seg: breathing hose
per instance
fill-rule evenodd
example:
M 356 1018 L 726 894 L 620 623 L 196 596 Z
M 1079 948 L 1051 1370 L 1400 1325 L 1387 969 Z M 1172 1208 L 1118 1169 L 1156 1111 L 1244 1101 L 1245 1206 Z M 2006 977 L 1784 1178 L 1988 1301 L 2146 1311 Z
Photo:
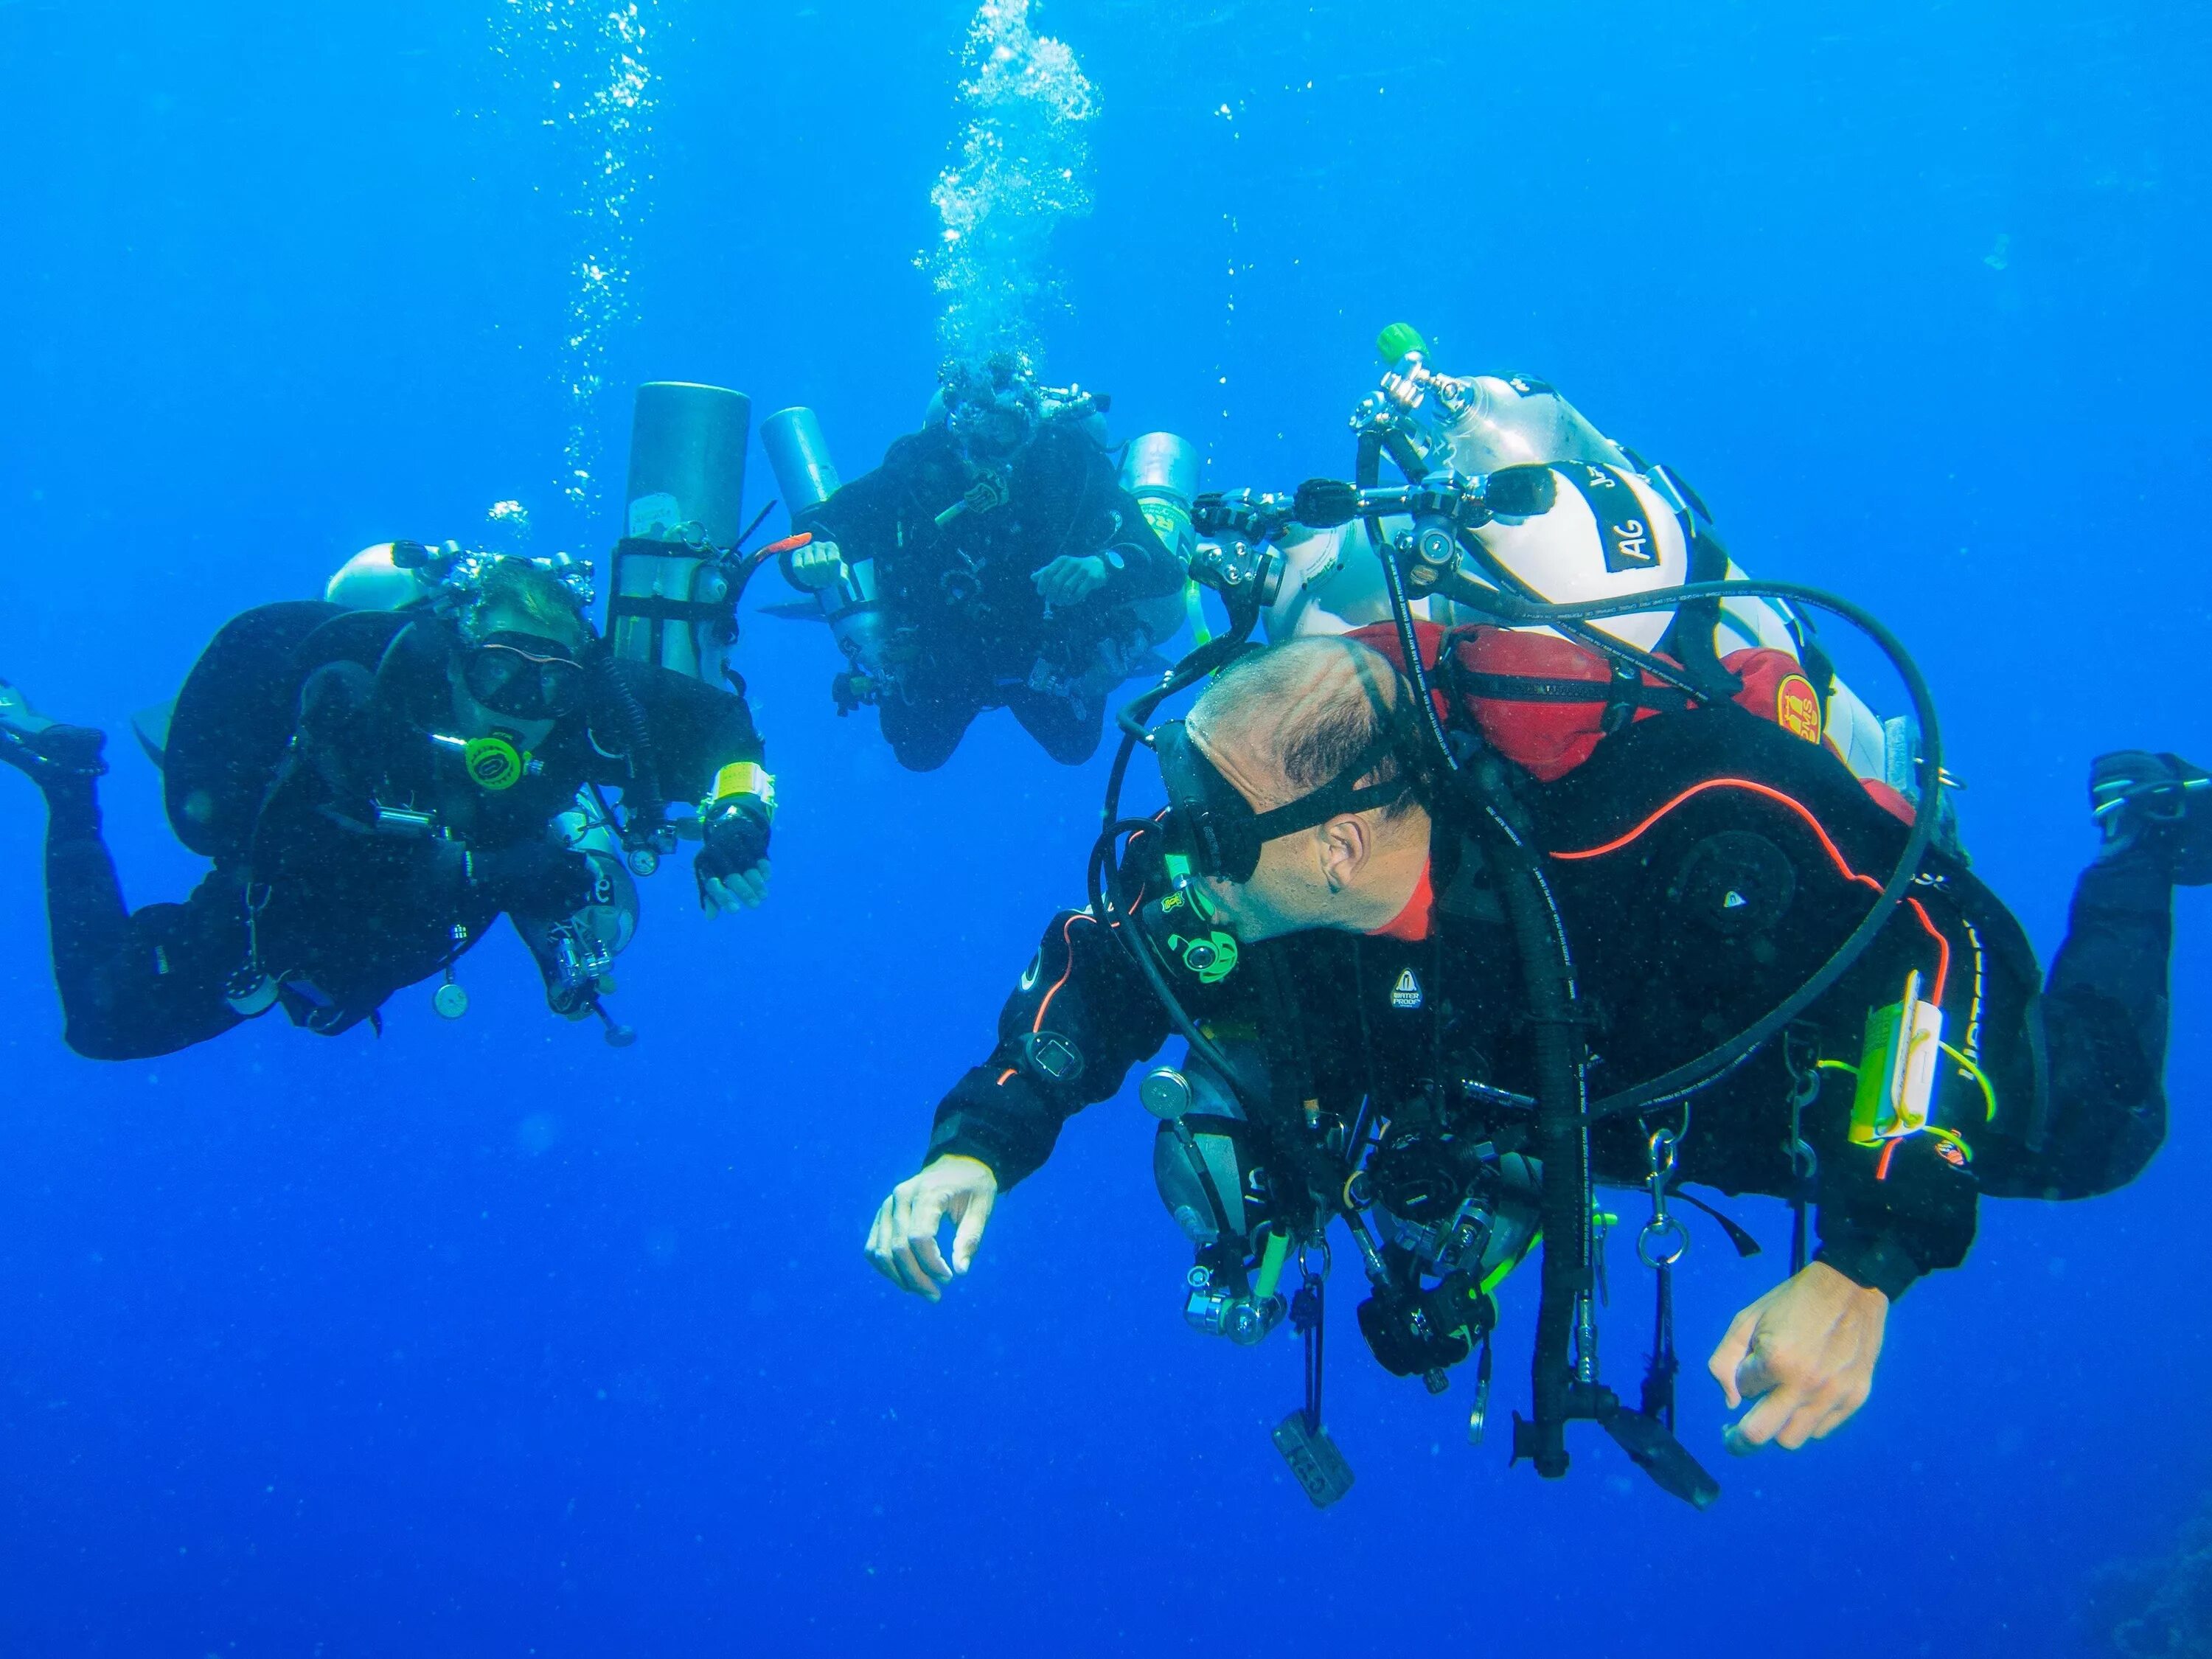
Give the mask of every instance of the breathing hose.
M 1540 1197 L 1545 1243 L 1533 1366 L 1534 1418 L 1522 1446 L 1542 1477 L 1565 1474 L 1565 1426 L 1575 1413 L 1571 1350 L 1581 1307 L 1590 1293 L 1589 1126 L 1675 1101 L 1728 1074 L 1828 992 L 1879 935 L 1915 879 L 1933 838 L 1942 760 L 1934 697 L 1917 665 L 1893 632 L 1864 609 L 1825 590 L 1795 583 L 1734 581 L 1691 583 L 1620 599 L 1552 605 L 1513 580 L 1495 590 L 1454 573 L 1437 591 L 1506 627 L 1549 626 L 1710 702 L 1715 690 L 1690 684 L 1679 671 L 1589 625 L 1606 618 L 1742 597 L 1784 600 L 1828 611 L 1860 629 L 1890 660 L 1907 690 L 1922 735 L 1917 780 L 1923 801 L 1896 865 L 1869 912 L 1822 966 L 1773 1010 L 1735 1036 L 1659 1076 L 1592 1103 L 1588 1098 L 1572 957 L 1541 860 L 1508 813 L 1496 762 L 1463 770 L 1436 708 L 1404 579 L 1376 513 L 1360 517 L 1382 564 L 1398 642 L 1426 739 L 1447 775 L 1459 775 L 1480 805 L 1500 877 L 1499 893 L 1523 968 L 1535 1075 L 1534 1147 L 1547 1172 Z M 1270 1123 L 1272 1102 L 1254 1100 L 1218 1046 L 1197 1026 L 1134 928 L 1119 926 L 1112 890 L 1121 837 L 1151 824 L 1120 817 L 1119 799 L 1136 745 L 1151 738 L 1145 722 L 1165 697 L 1188 688 L 1243 650 L 1257 612 L 1232 634 L 1203 646 L 1116 715 L 1123 737 L 1109 773 L 1102 829 L 1086 871 L 1091 913 L 1118 940 L 1191 1052 L 1218 1074 L 1256 1123 Z M 1370 428 L 1360 434 L 1356 483 L 1363 492 L 1376 487 L 1386 436 Z M 1284 1149 L 1333 1211 L 1341 1200 L 1307 1167 L 1314 1150 L 1295 1138 Z M 1386 447 L 1411 477 L 1421 459 L 1401 439 Z
M 1655 598 L 1671 605 L 1705 599 L 1755 598 L 1784 599 L 1829 611 L 1861 630 L 1887 656 L 1905 685 L 1920 730 L 1922 749 L 1917 778 L 1922 804 L 1896 865 L 1868 914 L 1821 967 L 1778 1006 L 1736 1036 L 1652 1079 L 1599 1099 L 1589 1109 L 1593 1121 L 1635 1115 L 1674 1102 L 1723 1076 L 1785 1029 L 1833 986 L 1875 939 L 1915 879 L 1934 836 L 1942 769 L 1940 731 L 1932 692 L 1908 652 L 1887 628 L 1863 608 L 1825 590 L 1801 584 L 1748 581 L 1723 581 L 1686 585 L 1627 598 L 1557 605 L 1528 602 L 1470 584 L 1450 597 L 1510 626 L 1591 621 L 1653 611 Z

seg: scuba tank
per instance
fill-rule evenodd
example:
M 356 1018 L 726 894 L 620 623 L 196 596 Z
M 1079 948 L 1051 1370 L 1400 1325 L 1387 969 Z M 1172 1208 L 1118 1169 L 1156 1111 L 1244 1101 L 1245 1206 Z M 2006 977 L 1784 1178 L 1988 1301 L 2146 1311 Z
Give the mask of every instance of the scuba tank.
M 1434 370 L 1425 339 L 1408 324 L 1387 326 L 1377 338 L 1377 350 L 1392 367 L 1362 404 L 1357 418 L 1395 420 L 1418 435 L 1431 471 L 1449 467 L 1473 477 L 1520 465 L 1574 461 L 1640 471 L 1631 454 L 1599 431 L 1547 383 L 1523 376 L 1450 377 Z
M 1247 1346 L 1261 1342 L 1281 1323 L 1288 1305 L 1279 1287 L 1288 1253 L 1289 1234 L 1271 1226 L 1267 1174 L 1261 1165 L 1261 1139 L 1248 1121 L 1235 1089 L 1199 1056 L 1188 1051 L 1180 1066 L 1160 1066 L 1146 1075 L 1139 1087 L 1139 1100 L 1160 1121 L 1154 1148 L 1154 1174 L 1163 1202 L 1197 1250 L 1185 1280 L 1185 1320 L 1191 1328 Z M 1231 1063 L 1254 1074 L 1243 1081 L 1264 1080 L 1265 1059 L 1256 1042 L 1230 1041 L 1219 1045 Z
M 1185 571 L 1188 569 L 1197 541 L 1190 507 L 1198 492 L 1200 461 L 1194 444 L 1172 433 L 1156 432 L 1141 434 L 1129 442 L 1121 472 L 1121 483 L 1137 501 L 1145 520 Z M 1194 589 L 1185 593 L 1139 601 L 1127 609 L 1152 645 L 1172 637 L 1189 614 L 1194 623 L 1199 616 Z
M 402 568 L 396 557 L 397 544 L 386 542 L 366 548 L 348 559 L 325 586 L 325 602 L 351 611 L 388 611 L 399 610 L 429 596 L 434 590 L 423 567 Z
M 787 508 L 794 522 L 836 493 L 842 483 L 829 454 L 817 418 L 810 408 L 793 407 L 773 413 L 762 423 L 761 440 Z M 821 612 L 856 676 L 878 684 L 888 678 L 884 657 L 885 623 L 879 599 L 874 557 L 871 555 L 844 559 L 844 574 L 836 581 L 813 591 Z
M 1377 348 L 1389 369 L 1354 411 L 1352 422 L 1419 473 L 1480 478 L 1508 468 L 1547 465 L 1559 481 L 1551 504 L 1535 514 L 1500 514 L 1475 532 L 1493 573 L 1478 579 L 1495 583 L 1502 574 L 1552 601 L 1607 598 L 1689 580 L 1748 580 L 1720 545 L 1701 501 L 1674 475 L 1607 437 L 1547 383 L 1523 376 L 1450 376 L 1437 371 L 1419 331 L 1401 322 L 1382 331 Z M 1268 640 L 1347 633 L 1389 619 L 1392 611 L 1374 535 L 1406 533 L 1411 521 L 1401 516 L 1314 529 L 1294 526 L 1277 542 L 1281 574 L 1264 614 Z M 1729 597 L 1717 608 L 1720 654 L 1739 647 L 1784 652 L 1810 665 L 1819 653 L 1796 608 L 1765 599 Z M 1895 744 L 1872 709 L 1838 678 L 1820 695 L 1824 735 L 1862 779 L 1884 780 Z M 1603 630 L 1637 647 L 1653 647 L 1674 620 L 1671 610 L 1615 617 Z M 1444 598 L 1409 595 L 1413 617 L 1449 627 L 1474 619 Z M 1643 545 L 1614 534 L 1634 525 L 1650 532 Z M 1626 492 L 1620 511 L 1605 511 L 1603 499 Z
M 1176 568 L 1187 572 L 1200 537 L 1190 524 L 1190 504 L 1199 492 L 1199 454 L 1196 445 L 1168 431 L 1151 431 L 1128 442 L 1128 453 L 1121 459 L 1121 488 L 1137 498 L 1137 511 L 1175 558 Z M 1075 681 L 1080 693 L 1102 699 L 1146 666 L 1146 653 L 1177 634 L 1188 618 L 1194 633 L 1203 633 L 1203 616 L 1196 590 L 1186 582 L 1182 590 L 1123 604 L 1115 611 L 1120 625 L 1100 643 L 1087 671 Z M 1102 425 L 1103 417 L 1088 415 L 1088 425 Z
M 742 538 L 741 509 L 750 404 L 744 394 L 720 387 L 677 382 L 653 382 L 640 386 L 635 398 L 627 485 L 625 532 L 614 550 L 609 605 L 609 642 L 616 657 L 653 664 L 720 687 L 736 630 L 731 579 L 724 561 Z

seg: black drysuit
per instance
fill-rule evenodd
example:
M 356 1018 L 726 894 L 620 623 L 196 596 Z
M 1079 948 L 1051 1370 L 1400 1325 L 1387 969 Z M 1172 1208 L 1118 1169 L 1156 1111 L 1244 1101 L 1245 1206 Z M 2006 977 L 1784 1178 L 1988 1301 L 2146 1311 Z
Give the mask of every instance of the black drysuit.
M 2108 1190 L 2133 1178 L 2160 1143 L 2171 884 L 2155 858 L 2130 854 L 2086 871 L 2076 890 L 2071 929 L 2039 1003 L 2033 958 L 2009 915 L 1961 867 L 1931 854 L 1929 878 L 1913 890 L 1949 944 L 1947 1041 L 1977 1060 L 2002 1109 L 1985 1126 L 1978 1088 L 1965 1068 L 1947 1064 L 1940 1096 L 1972 1143 L 1969 1164 L 1925 1133 L 1894 1142 L 1888 1156 L 1848 1136 L 1854 1078 L 1836 1066 L 1859 1061 L 1867 1011 L 1899 997 L 1904 967 L 1931 965 L 1934 936 L 1908 905 L 1803 1024 L 1689 1099 L 1680 1178 L 1722 1189 L 1806 1199 L 1818 1204 L 1818 1259 L 1894 1298 L 1922 1273 L 1960 1263 L 1974 1237 L 1978 1193 L 2068 1197 Z M 1517 957 L 1478 846 L 1443 827 L 1431 858 L 1437 898 L 1425 939 L 1313 932 L 1249 946 L 1227 981 L 1187 993 L 1188 1011 L 1218 1038 L 1259 1041 L 1280 1121 L 1297 1122 L 1300 1101 L 1316 1102 L 1322 1123 L 1350 1124 L 1364 1097 L 1377 1115 L 1521 1146 L 1531 1115 L 1499 1100 L 1535 1091 Z M 1586 1000 L 1594 1098 L 1650 1078 L 1747 1028 L 1804 978 L 1865 910 L 1865 886 L 1821 878 L 1822 852 L 1782 810 L 1740 791 L 1711 790 L 1620 854 L 1606 876 L 1553 866 Z M 1109 1096 L 1170 1036 L 1170 1021 L 1120 944 L 1085 910 L 1059 914 L 1000 1018 L 998 1045 L 939 1105 L 928 1155 L 978 1158 L 1009 1186 L 1044 1163 L 1066 1117 Z M 1780 763 L 1796 797 L 1818 803 L 1836 844 L 1877 875 L 1893 866 L 1904 830 L 1867 800 L 1838 763 L 1745 716 L 1734 733 Z M 1593 1174 L 1607 1185 L 1643 1182 L 1651 1127 L 1682 1125 L 1681 1106 L 1594 1125 Z M 1788 896 L 1737 875 L 1718 884 L 1698 878 L 1719 851 L 1750 876 L 1767 866 L 1729 837 L 1750 834 L 1801 860 Z M 1665 744 L 1656 720 L 1603 744 L 1583 781 L 1600 793 Z M 1032 1032 L 1058 1033 L 1082 1054 L 1079 1074 L 1035 1061 Z M 1802 1183 L 1790 1158 L 1793 1127 L 1817 1154 L 1817 1175 Z M 1125 867 L 1158 879 L 1140 836 Z M 1632 822 L 1646 809 L 1640 798 L 1614 818 Z M 1662 775 L 1646 794 L 1662 799 L 1674 787 Z M 1727 907 L 1699 915 L 1700 891 Z
M 164 773 L 171 819 L 181 839 L 216 866 L 184 902 L 127 908 L 106 845 L 91 779 L 49 782 L 46 885 L 54 970 L 70 1048 L 88 1058 L 121 1060 L 166 1054 L 218 1036 L 240 1022 L 225 988 L 252 957 L 273 978 L 295 1022 L 331 1034 L 371 1018 L 392 993 L 441 970 L 482 938 L 503 909 L 530 896 L 486 878 L 505 853 L 546 839 L 550 823 L 588 783 L 679 802 L 706 795 L 720 767 L 763 755 L 744 699 L 654 666 L 607 660 L 589 707 L 557 724 L 520 781 L 496 793 L 479 787 L 453 747 L 433 740 L 453 723 L 447 665 L 454 640 L 443 623 L 409 613 L 349 613 L 323 604 L 286 604 L 249 611 L 226 626 L 196 665 L 172 715 Z
M 1148 646 L 1130 623 L 1128 605 L 1177 593 L 1187 574 L 1146 522 L 1104 449 L 1075 422 L 1048 422 L 1012 462 L 1002 501 L 986 491 L 941 526 L 938 519 L 964 500 L 979 482 L 951 436 L 936 428 L 898 439 L 878 469 L 855 479 L 798 519 L 797 527 L 837 543 L 848 562 L 872 558 L 890 637 L 890 685 L 880 692 L 882 728 L 902 766 L 926 772 L 945 763 L 978 712 L 1006 706 L 1056 761 L 1076 765 L 1097 750 L 1105 701 L 1077 686 L 1104 647 Z M 1060 556 L 1104 556 L 1109 569 L 1105 586 L 1079 605 L 1048 611 L 1031 576 Z

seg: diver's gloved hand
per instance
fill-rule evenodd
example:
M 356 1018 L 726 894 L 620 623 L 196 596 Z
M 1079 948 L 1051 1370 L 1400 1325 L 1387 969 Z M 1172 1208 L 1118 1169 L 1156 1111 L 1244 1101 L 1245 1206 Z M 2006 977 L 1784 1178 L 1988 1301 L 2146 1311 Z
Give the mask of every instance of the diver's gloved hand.
M 42 787 L 71 779 L 89 780 L 105 774 L 108 769 L 103 757 L 105 734 L 96 729 L 60 724 L 38 713 L 17 687 L 0 678 L 0 761 L 22 770 Z
M 468 878 L 477 890 L 501 910 L 547 919 L 566 918 L 602 898 L 602 878 L 586 856 L 546 840 L 534 838 L 509 847 L 486 850 L 471 849 L 468 855 Z
M 817 536 L 813 540 L 784 555 L 786 575 L 794 586 L 811 592 L 834 585 L 847 577 L 848 570 L 836 542 Z
M 1881 1291 L 1860 1285 L 1832 1267 L 1817 1260 L 1738 1314 L 1709 1361 L 1709 1372 L 1720 1385 L 1730 1410 L 1753 1400 L 1758 1403 L 1725 1432 L 1729 1450 L 1744 1455 L 1774 1442 L 1792 1451 L 1832 1431 L 1854 1414 L 1869 1395 L 1875 1367 L 1883 1343 L 1889 1300 Z
M 2212 780 L 2203 769 L 2172 753 L 2130 750 L 2100 756 L 2093 763 L 2090 781 L 2091 811 L 2100 827 L 2106 858 L 2140 848 L 2166 860 L 2175 884 L 2198 886 L 2212 883 Z
M 873 1266 L 902 1288 L 933 1302 L 941 1300 L 941 1286 L 970 1268 L 1000 1190 L 997 1176 L 988 1164 L 964 1155 L 949 1154 L 935 1159 L 915 1176 L 899 1184 L 878 1210 L 864 1249 Z M 937 1242 L 939 1228 L 948 1218 L 957 1226 L 949 1265 Z
M 1091 598 L 1105 587 L 1112 574 L 1107 560 L 1099 555 L 1080 556 L 1061 556 L 1033 574 L 1033 581 L 1039 593 L 1052 605 L 1073 605 Z
M 770 836 L 769 811 L 756 797 L 736 797 L 718 804 L 703 824 L 704 842 L 693 863 L 702 907 L 710 916 L 757 907 L 765 899 L 769 871 L 767 858 Z

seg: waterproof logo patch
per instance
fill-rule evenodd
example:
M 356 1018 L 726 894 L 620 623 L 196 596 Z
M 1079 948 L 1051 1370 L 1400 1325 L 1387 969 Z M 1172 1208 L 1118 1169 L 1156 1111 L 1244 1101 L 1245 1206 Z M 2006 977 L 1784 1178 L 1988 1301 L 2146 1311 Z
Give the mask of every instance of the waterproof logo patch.
M 1819 700 L 1812 684 L 1802 675 L 1792 673 L 1783 678 L 1777 689 L 1775 720 L 1784 730 L 1808 742 L 1818 744 L 1822 738 L 1822 724 Z
M 1009 477 L 997 473 L 989 473 L 978 479 L 965 494 L 963 501 L 968 510 L 980 514 L 989 512 L 1002 505 L 1011 497 L 1011 484 Z
M 1408 968 L 1403 970 L 1393 986 L 1390 994 L 1392 1008 L 1403 1011 L 1419 1010 L 1424 1005 L 1424 994 L 1420 985 L 1412 969 Z

